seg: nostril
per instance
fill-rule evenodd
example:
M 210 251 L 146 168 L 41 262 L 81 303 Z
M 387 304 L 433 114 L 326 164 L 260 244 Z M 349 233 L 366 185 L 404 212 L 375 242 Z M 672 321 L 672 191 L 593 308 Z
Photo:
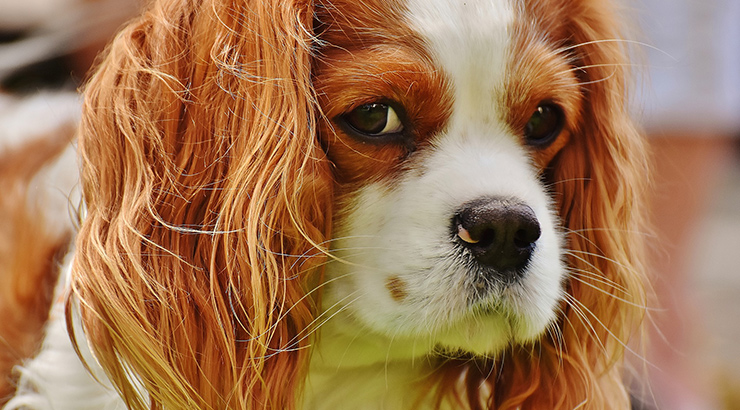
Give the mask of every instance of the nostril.
M 483 247 L 488 247 L 495 242 L 497 235 L 496 230 L 492 228 L 484 229 L 480 234 L 480 238 L 478 242 L 478 246 Z
M 514 246 L 520 249 L 524 249 L 531 248 L 539 238 L 541 234 L 540 226 L 536 219 L 532 219 L 524 217 L 519 221 L 522 227 L 516 231 L 513 238 Z
M 532 246 L 535 241 L 530 240 L 526 239 L 526 234 L 524 234 L 520 229 L 515 235 L 513 239 L 514 243 L 514 246 L 519 249 L 525 249 Z

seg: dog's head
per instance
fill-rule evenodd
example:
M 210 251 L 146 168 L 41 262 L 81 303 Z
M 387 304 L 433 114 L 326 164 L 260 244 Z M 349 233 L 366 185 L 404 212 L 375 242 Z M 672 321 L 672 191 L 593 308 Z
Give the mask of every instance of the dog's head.
M 492 407 L 572 408 L 587 399 L 596 409 L 626 401 L 617 362 L 644 303 L 640 282 L 639 201 L 645 165 L 641 142 L 629 120 L 626 99 L 625 50 L 611 5 L 593 0 L 362 1 L 297 1 L 161 0 L 119 34 L 88 87 L 80 144 L 87 215 L 78 239 L 73 283 L 93 350 L 131 407 L 147 408 L 141 389 L 165 408 L 294 408 L 317 329 L 335 315 L 372 336 L 416 345 L 419 356 L 443 358 L 433 379 L 441 402 L 449 394 L 475 408 L 482 399 Z

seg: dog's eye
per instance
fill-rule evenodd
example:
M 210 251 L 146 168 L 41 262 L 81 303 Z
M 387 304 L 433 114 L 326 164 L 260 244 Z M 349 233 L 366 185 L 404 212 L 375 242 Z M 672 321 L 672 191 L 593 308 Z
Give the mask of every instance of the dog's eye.
M 564 123 L 564 115 L 562 109 L 558 106 L 552 103 L 541 103 L 536 109 L 525 126 L 524 131 L 524 136 L 528 144 L 535 147 L 545 147 L 555 140 L 562 130 Z
M 382 103 L 370 103 L 359 106 L 343 116 L 344 121 L 356 132 L 365 137 L 380 137 L 392 134 L 396 134 L 400 133 L 404 130 L 404 126 L 396 112 L 390 105 Z

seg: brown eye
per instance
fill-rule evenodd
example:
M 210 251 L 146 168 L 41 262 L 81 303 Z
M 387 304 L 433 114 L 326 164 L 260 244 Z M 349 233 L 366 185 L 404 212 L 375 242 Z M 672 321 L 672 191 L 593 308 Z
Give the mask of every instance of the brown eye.
M 371 103 L 362 105 L 354 109 L 342 117 L 343 121 L 357 133 L 364 137 L 375 138 L 400 133 L 405 129 L 396 112 L 390 105 L 381 103 Z
M 562 130 L 564 123 L 564 114 L 562 110 L 558 105 L 551 103 L 541 103 L 536 109 L 525 126 L 524 131 L 524 136 L 528 144 L 535 147 L 544 147 L 548 145 L 556 139 Z

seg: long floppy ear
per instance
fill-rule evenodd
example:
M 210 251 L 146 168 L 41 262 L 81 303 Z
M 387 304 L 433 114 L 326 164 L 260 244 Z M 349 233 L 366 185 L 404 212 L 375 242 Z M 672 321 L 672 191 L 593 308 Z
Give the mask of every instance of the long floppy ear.
M 570 276 L 566 286 L 566 304 L 561 325 L 562 346 L 553 345 L 551 350 L 559 352 L 562 374 L 553 380 L 552 388 L 568 392 L 573 403 L 565 403 L 564 408 L 575 408 L 584 399 L 592 409 L 629 408 L 629 400 L 623 384 L 622 360 L 629 339 L 640 327 L 646 304 L 643 244 L 646 231 L 644 197 L 648 181 L 647 148 L 630 118 L 628 62 L 628 44 L 621 36 L 617 10 L 607 2 L 592 0 L 571 1 L 570 15 L 571 51 L 576 60 L 585 99 L 582 126 L 553 164 L 553 186 L 566 230 Z
M 298 0 L 157 0 L 143 16 L 132 22 L 118 35 L 86 89 L 80 146 L 86 216 L 77 240 L 73 274 L 73 294 L 67 309 L 78 299 L 84 328 L 95 355 L 131 409 L 294 409 L 306 367 L 309 326 L 315 312 L 314 300 L 305 294 L 314 284 L 330 222 L 331 174 L 314 134 L 316 110 L 310 79 L 312 8 L 310 2 Z

